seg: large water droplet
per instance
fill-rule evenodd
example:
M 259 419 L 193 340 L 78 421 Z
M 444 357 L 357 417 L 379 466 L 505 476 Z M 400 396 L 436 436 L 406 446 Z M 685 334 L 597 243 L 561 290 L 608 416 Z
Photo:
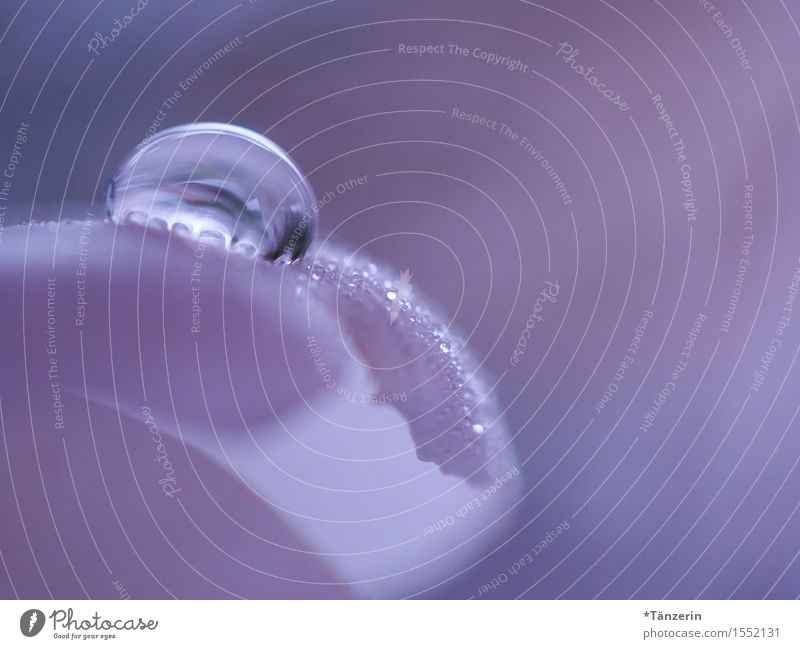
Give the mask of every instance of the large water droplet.
M 197 123 L 170 128 L 151 138 L 125 158 L 115 172 L 108 188 L 107 213 L 111 220 L 120 224 L 128 222 L 147 225 L 165 224 L 177 234 L 215 239 L 228 246 L 234 245 L 277 263 L 289 263 L 301 257 L 309 246 L 317 226 L 317 206 L 312 189 L 288 154 L 273 142 L 258 133 L 236 126 L 220 123 Z

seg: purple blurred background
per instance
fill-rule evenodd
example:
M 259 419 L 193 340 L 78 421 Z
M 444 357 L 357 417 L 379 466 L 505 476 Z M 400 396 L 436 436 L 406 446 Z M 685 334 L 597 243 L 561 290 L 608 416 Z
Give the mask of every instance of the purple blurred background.
M 638 2 L 409 1 L 249 2 L 150 2 L 104 47 L 101 40 L 136 4 L 131 0 L 96 3 L 4 2 L 0 11 L 2 166 L 24 132 L 3 223 L 103 216 L 105 184 L 116 162 L 154 129 L 201 120 L 232 122 L 263 132 L 290 152 L 322 200 L 321 234 L 397 269 L 411 268 L 415 286 L 435 300 L 468 338 L 469 349 L 495 379 L 524 477 L 515 526 L 420 597 L 565 598 L 797 598 L 800 594 L 800 426 L 796 420 L 800 318 L 793 301 L 800 259 L 799 191 L 800 9 L 790 3 Z M 45 597 L 40 574 L 20 541 L 0 572 L 0 594 Z M 56 597 L 79 596 L 60 549 L 41 568 Z M 516 366 L 510 361 L 540 292 L 548 280 L 561 286 L 556 302 L 546 303 Z M 0 469 L 4 517 L 13 507 L 10 472 L 18 492 L 41 487 L 10 468 L 16 460 L 6 447 Z M 195 576 L 183 589 L 178 566 L 158 575 L 182 597 L 228 597 Z M 161 596 L 145 574 L 139 596 Z M 424 56 L 405 52 L 413 45 L 442 46 Z M 115 598 L 108 586 L 97 583 L 88 595 Z M 9 363 L 3 385 L 20 376 L 20 367 Z M 367 181 L 343 191 L 340 186 L 362 176 Z M 147 534 L 132 544 L 145 553 Z

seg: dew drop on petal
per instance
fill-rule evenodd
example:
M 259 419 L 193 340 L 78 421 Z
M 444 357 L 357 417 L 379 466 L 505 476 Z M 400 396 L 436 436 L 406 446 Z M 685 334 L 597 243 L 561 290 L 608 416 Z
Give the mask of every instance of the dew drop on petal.
M 316 281 L 321 279 L 324 275 L 325 271 L 325 267 L 320 264 L 314 264 L 311 268 L 310 275 L 312 279 Z
M 245 243 L 260 256 L 278 264 L 290 263 L 302 257 L 312 241 L 317 225 L 317 205 L 313 191 L 295 164 L 285 151 L 264 136 L 244 128 L 222 123 L 197 123 L 170 128 L 148 139 L 121 162 L 110 181 L 107 196 L 107 215 L 113 222 L 170 228 L 176 234 L 192 236 L 197 233 L 209 242 L 229 247 Z

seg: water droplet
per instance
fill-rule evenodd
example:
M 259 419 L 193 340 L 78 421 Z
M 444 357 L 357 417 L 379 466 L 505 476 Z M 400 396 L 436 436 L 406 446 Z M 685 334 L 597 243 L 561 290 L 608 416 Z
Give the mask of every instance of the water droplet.
M 397 299 L 398 295 L 397 291 L 393 289 L 389 289 L 386 293 L 386 297 L 391 301 L 393 301 Z
M 353 272 L 347 282 L 347 287 L 350 292 L 354 292 L 363 286 L 364 280 L 361 274 L 357 272 Z
M 485 432 L 485 428 L 482 424 L 478 423 L 476 423 L 471 426 L 473 432 L 478 435 L 482 434 Z
M 261 256 L 276 263 L 290 263 L 300 258 L 309 246 L 317 226 L 317 208 L 313 191 L 287 153 L 264 136 L 244 128 L 222 123 L 197 123 L 170 128 L 151 138 L 122 161 L 109 184 L 107 199 L 107 215 L 114 222 L 153 226 L 155 221 L 165 224 L 178 234 L 192 235 L 195 231 L 221 245 L 246 243 Z
M 314 264 L 311 269 L 311 278 L 314 280 L 319 280 L 324 275 L 325 271 L 325 267 L 320 264 Z

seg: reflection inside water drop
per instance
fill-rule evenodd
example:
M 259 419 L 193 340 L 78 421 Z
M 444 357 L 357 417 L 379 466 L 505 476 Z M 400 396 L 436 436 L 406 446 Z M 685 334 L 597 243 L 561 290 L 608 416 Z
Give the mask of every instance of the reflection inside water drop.
M 311 188 L 287 153 L 262 135 L 237 126 L 219 123 L 198 123 L 170 128 L 149 139 L 122 161 L 109 184 L 107 200 L 107 216 L 117 224 L 130 223 L 170 229 L 175 234 L 211 241 L 248 256 L 259 256 L 277 263 L 289 263 L 301 257 L 309 246 L 317 226 L 316 202 Z

